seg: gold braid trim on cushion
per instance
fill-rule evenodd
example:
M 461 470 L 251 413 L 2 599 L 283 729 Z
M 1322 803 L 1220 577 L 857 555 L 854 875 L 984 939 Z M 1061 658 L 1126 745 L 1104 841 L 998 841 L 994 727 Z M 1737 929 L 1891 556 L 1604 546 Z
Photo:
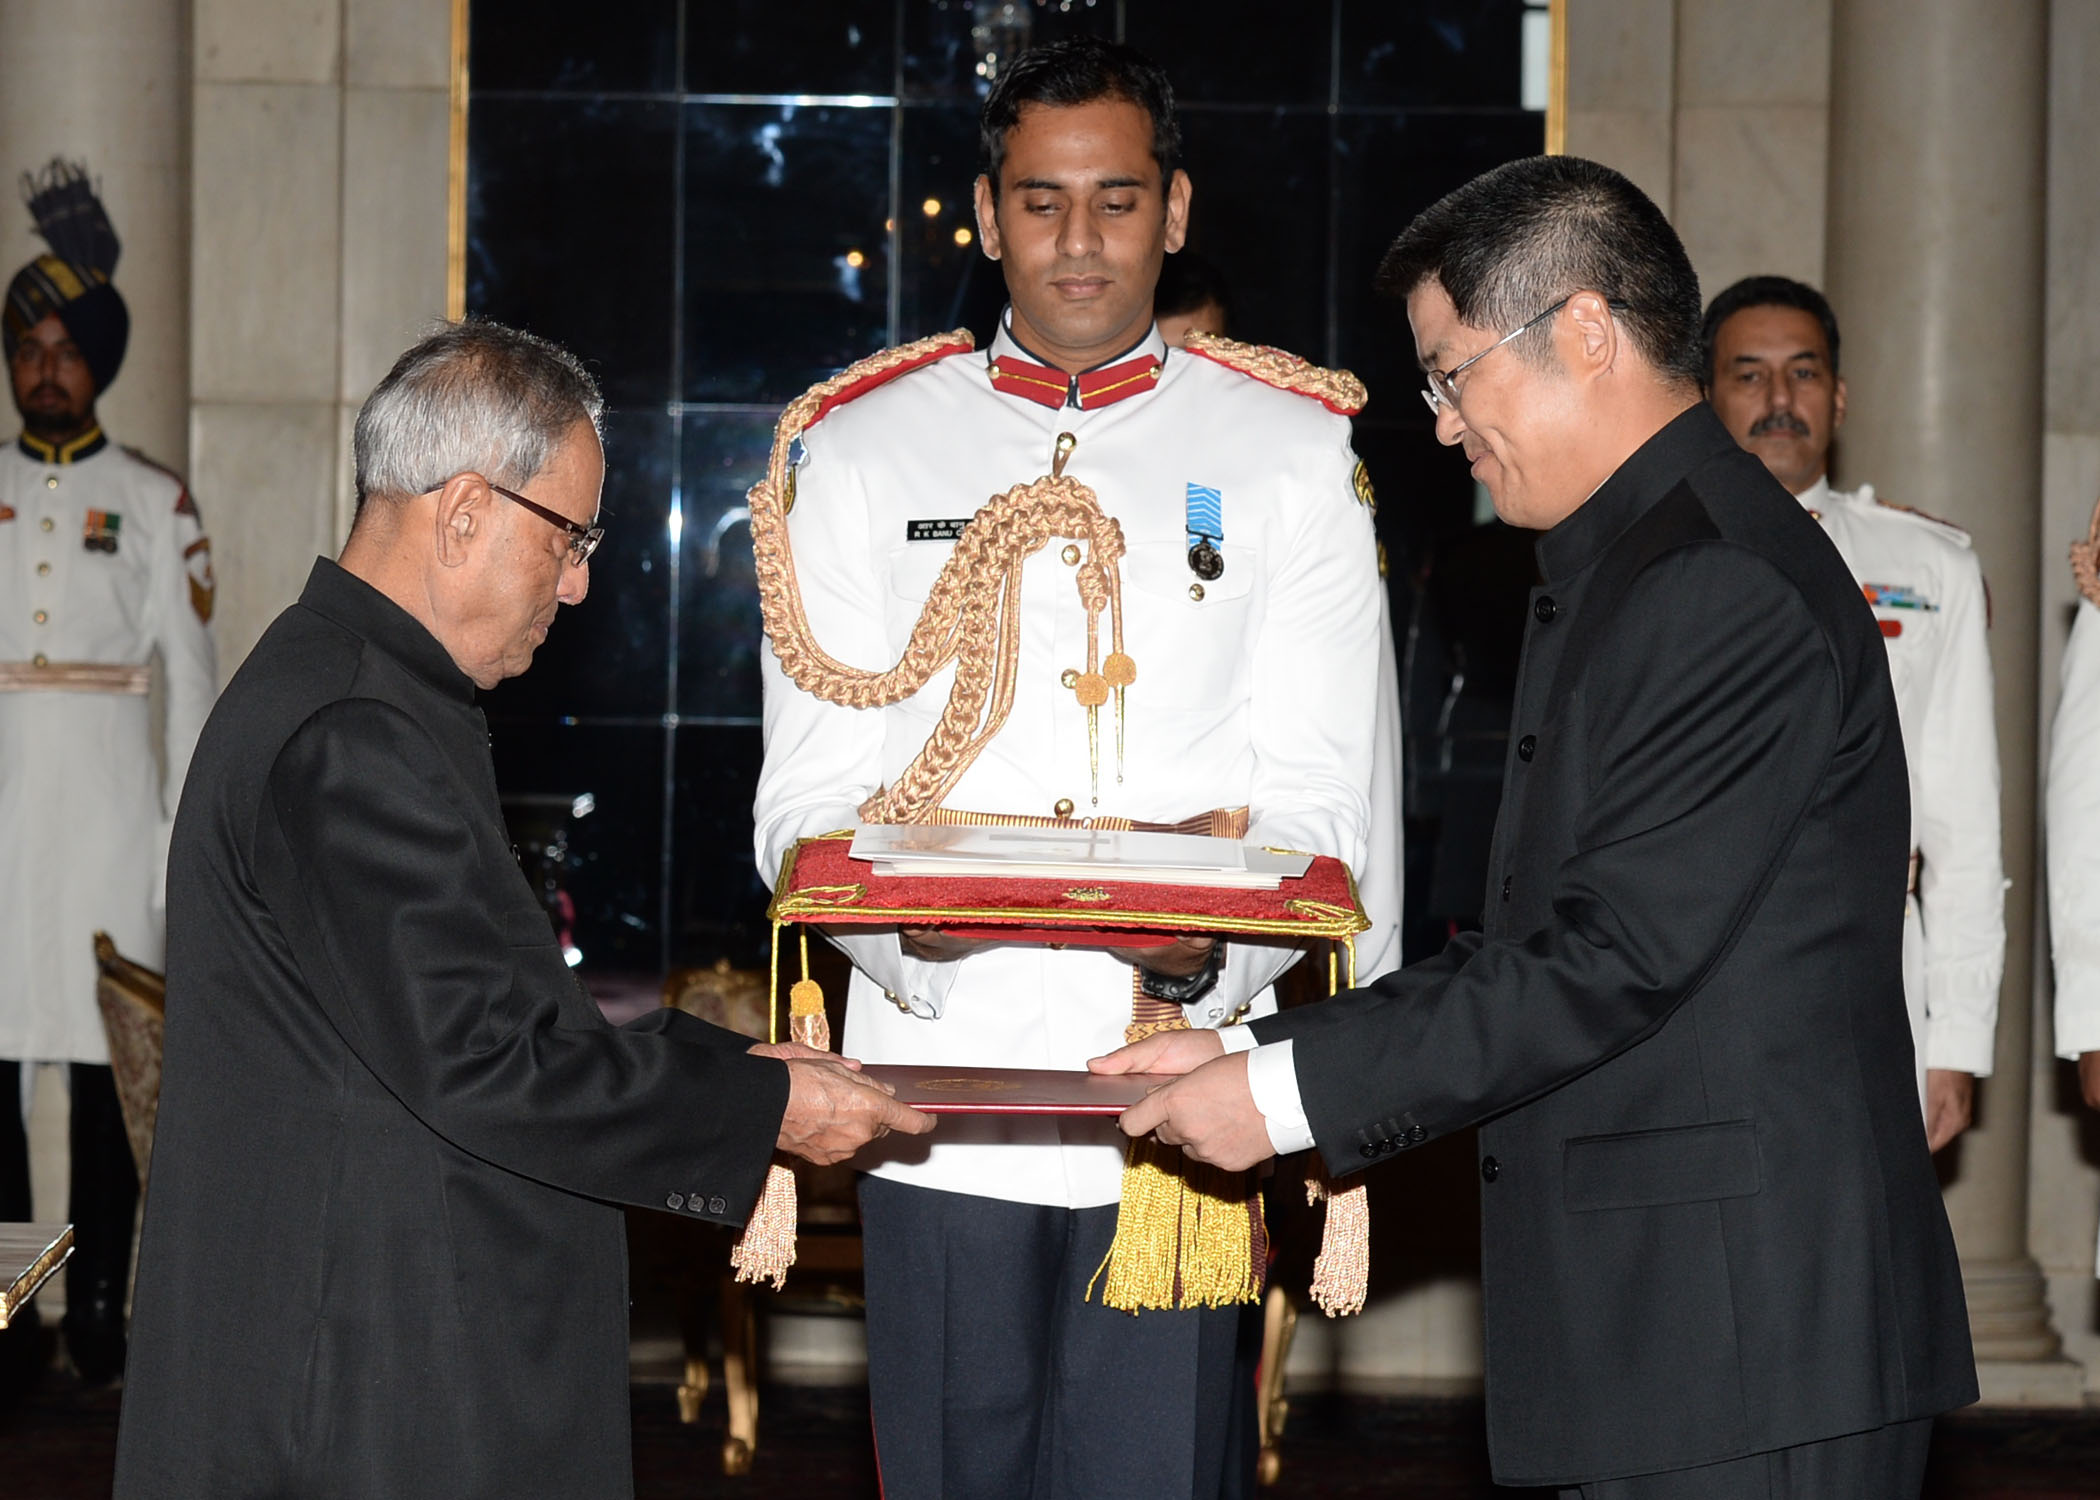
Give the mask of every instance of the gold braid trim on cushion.
M 2100 607 L 2100 504 L 2096 504 L 2086 539 L 2082 542 L 2073 542 L 2070 547 L 2071 565 L 2079 591 L 2086 599 Z
M 1217 335 L 1191 330 L 1186 339 L 1187 351 L 1234 369 L 1268 385 L 1317 399 L 1340 415 L 1355 415 L 1367 405 L 1368 394 L 1361 380 L 1349 371 L 1323 368 L 1280 348 L 1243 343 Z
M 793 494 L 789 452 L 795 439 L 832 407 L 900 372 L 973 346 L 968 332 L 956 332 L 888 350 L 857 363 L 791 402 L 778 421 L 767 476 L 748 493 L 756 573 L 766 635 L 789 680 L 821 700 L 852 708 L 882 707 L 908 698 L 951 663 L 956 670 L 947 705 L 932 736 L 895 783 L 871 796 L 858 811 L 867 823 L 915 822 L 937 807 L 1007 720 L 1013 703 L 1019 656 L 1019 609 L 1023 562 L 1055 537 L 1084 542 L 1088 551 L 1075 576 L 1088 619 L 1088 676 L 1099 678 L 1097 623 L 1105 611 L 1112 619 L 1112 668 L 1129 668 L 1122 641 L 1119 563 L 1126 548 L 1120 525 L 1104 513 L 1093 490 L 1061 473 L 1073 444 L 1061 437 L 1053 473 L 990 498 L 967 525 L 936 582 L 899 662 L 883 672 L 850 667 L 829 655 L 816 642 L 802 602 L 786 521 Z M 1119 708 L 1125 679 L 1114 684 Z

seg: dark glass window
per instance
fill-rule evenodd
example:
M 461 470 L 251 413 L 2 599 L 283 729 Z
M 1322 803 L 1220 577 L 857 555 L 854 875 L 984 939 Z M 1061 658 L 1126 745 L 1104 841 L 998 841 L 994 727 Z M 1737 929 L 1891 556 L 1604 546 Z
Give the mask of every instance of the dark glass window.
M 502 96 L 470 102 L 468 307 L 476 313 L 532 330 L 573 350 L 594 369 L 611 400 L 621 404 L 662 404 L 668 393 L 674 342 L 676 205 L 667 191 L 674 175 L 676 106 L 669 103 L 587 97 Z
M 684 116 L 684 398 L 691 401 L 784 402 L 845 365 L 887 345 L 889 326 L 889 169 L 891 109 L 784 105 L 689 105 Z

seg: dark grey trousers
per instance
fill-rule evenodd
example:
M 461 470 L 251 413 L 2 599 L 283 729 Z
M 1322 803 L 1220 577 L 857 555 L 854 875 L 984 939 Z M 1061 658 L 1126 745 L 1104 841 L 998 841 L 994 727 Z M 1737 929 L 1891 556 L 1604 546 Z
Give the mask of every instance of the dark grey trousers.
M 1561 1500 L 1917 1500 L 1923 1484 L 1933 1422 L 1928 1418 L 1700 1467 L 1560 1489 Z
M 861 1183 L 871 1407 L 883 1496 L 890 1500 L 1215 1500 L 1221 1491 L 1240 1317 L 1237 1308 L 1129 1314 L 1084 1297 L 1114 1235 L 1115 1207 L 1066 1210 L 935 1191 L 864 1176 Z

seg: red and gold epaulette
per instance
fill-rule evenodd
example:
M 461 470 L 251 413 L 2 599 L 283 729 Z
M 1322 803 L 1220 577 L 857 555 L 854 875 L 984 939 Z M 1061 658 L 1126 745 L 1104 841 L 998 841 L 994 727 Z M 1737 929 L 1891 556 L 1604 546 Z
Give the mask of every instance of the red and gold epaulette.
M 1970 540 L 1970 533 L 1958 524 L 1936 516 L 1915 507 L 1899 504 L 1882 498 L 1877 495 L 1874 502 L 1876 507 L 1924 522 L 1952 533 L 1966 545 Z
M 120 445 L 121 451 L 135 462 L 160 474 L 178 486 L 178 493 L 173 512 L 179 516 L 186 515 L 196 519 L 201 527 L 201 516 L 189 491 L 184 477 L 174 469 L 150 456 L 138 448 L 130 445 Z
M 859 361 L 812 389 L 809 395 L 817 398 L 815 408 L 802 425 L 805 429 L 835 409 L 891 381 L 938 360 L 974 349 L 974 338 L 968 330 L 956 330 L 878 352 Z
M 1219 336 L 1191 330 L 1186 339 L 1186 351 L 1225 366 L 1271 386 L 1315 399 L 1338 415 L 1353 416 L 1366 406 L 1369 397 L 1363 384 L 1351 371 L 1322 368 L 1282 349 L 1240 342 Z

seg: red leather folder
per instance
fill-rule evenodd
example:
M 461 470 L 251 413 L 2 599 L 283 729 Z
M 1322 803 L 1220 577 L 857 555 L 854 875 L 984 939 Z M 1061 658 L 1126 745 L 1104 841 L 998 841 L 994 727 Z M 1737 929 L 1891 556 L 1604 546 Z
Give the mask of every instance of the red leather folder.
M 1004 941 L 1109 946 L 1144 946 L 1189 933 L 1207 932 L 1284 944 L 1350 938 L 1370 927 L 1344 862 L 1317 855 L 1302 876 L 1284 879 L 1278 889 L 1266 891 L 1151 883 L 1032 878 L 876 875 L 872 862 L 850 857 L 850 831 L 801 840 L 786 856 L 768 914 L 771 921 L 843 927 L 925 925 L 964 935 Z
M 1117 1116 L 1153 1089 L 1172 1080 L 1172 1075 L 1137 1074 L 1101 1075 L 1076 1071 L 921 1065 L 867 1064 L 863 1075 L 892 1086 L 900 1103 L 933 1114 Z

